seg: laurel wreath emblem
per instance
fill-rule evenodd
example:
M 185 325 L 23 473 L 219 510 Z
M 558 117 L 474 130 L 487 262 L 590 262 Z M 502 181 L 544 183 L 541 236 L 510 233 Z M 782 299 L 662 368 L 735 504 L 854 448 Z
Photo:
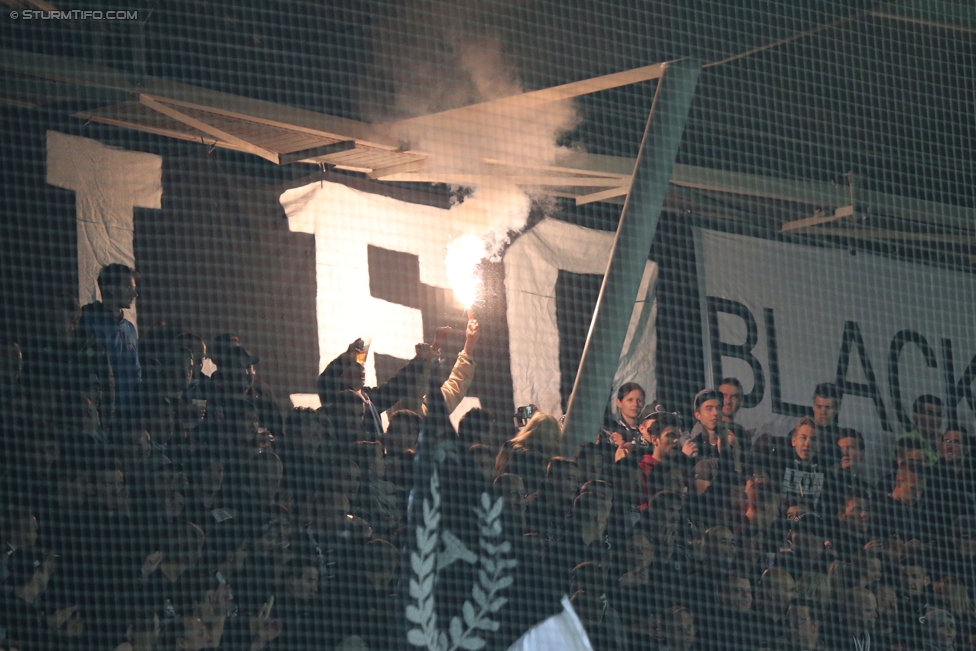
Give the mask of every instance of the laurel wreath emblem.
M 478 561 L 480 565 L 477 582 L 472 585 L 470 597 L 463 603 L 461 617 L 452 616 L 447 633 L 439 629 L 435 605 L 434 588 L 436 581 L 438 543 L 440 539 L 440 501 L 438 472 L 434 469 L 430 481 L 431 499 L 423 498 L 423 524 L 416 529 L 416 551 L 411 553 L 410 560 L 413 576 L 409 583 L 409 594 L 412 601 L 406 608 L 406 619 L 417 626 L 407 631 L 407 639 L 411 645 L 433 651 L 480 650 L 486 645 L 486 640 L 479 633 L 483 631 L 493 632 L 498 630 L 500 624 L 490 616 L 498 612 L 508 600 L 499 594 L 514 582 L 509 572 L 516 567 L 517 561 L 509 556 L 512 550 L 509 542 L 502 540 L 501 516 L 503 505 L 503 497 L 493 501 L 488 493 L 482 493 L 479 505 L 475 507 L 480 531 Z

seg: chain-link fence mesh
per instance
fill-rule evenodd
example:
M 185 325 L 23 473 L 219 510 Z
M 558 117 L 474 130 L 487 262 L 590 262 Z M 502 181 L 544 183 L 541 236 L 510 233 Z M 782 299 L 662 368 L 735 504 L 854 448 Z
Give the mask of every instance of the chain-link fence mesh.
M 0 649 L 454 649 L 867 650 L 976 648 L 976 444 L 971 438 L 976 370 L 973 130 L 975 13 L 964 1 L 559 3 L 547 0 L 267 3 L 138 2 L 126 7 L 3 0 L 0 45 L 2 196 L 0 235 L 2 477 Z M 636 250 L 639 264 L 611 264 Z

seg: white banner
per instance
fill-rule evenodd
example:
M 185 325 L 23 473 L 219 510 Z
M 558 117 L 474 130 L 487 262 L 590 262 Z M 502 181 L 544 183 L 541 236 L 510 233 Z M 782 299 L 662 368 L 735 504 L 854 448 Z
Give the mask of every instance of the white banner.
M 534 404 L 549 414 L 562 415 L 560 384 L 561 378 L 555 292 L 559 271 L 604 275 L 614 241 L 614 233 L 589 229 L 551 219 L 545 219 L 517 239 L 508 250 L 504 260 L 513 389 L 516 406 Z M 656 397 L 655 359 L 657 342 L 655 325 L 657 308 L 655 297 L 657 264 L 647 260 L 613 383 L 611 404 L 615 404 L 615 390 L 625 382 L 637 382 L 645 389 L 647 402 Z
M 421 282 L 435 287 L 450 288 L 444 261 L 449 240 L 461 235 L 485 233 L 491 226 L 490 216 L 465 204 L 450 211 L 367 193 L 337 183 L 316 183 L 288 190 L 281 195 L 280 202 L 288 218 L 290 231 L 314 234 L 316 245 L 317 308 L 320 370 L 360 336 L 371 336 L 371 351 L 393 356 L 410 360 L 415 356 L 414 345 L 424 340 L 421 310 L 372 297 L 370 290 L 368 247 L 372 245 L 418 256 Z M 367 386 L 376 384 L 375 366 L 368 363 L 366 371 Z
M 702 313 L 706 376 L 711 387 L 724 376 L 737 377 L 743 384 L 744 404 L 736 420 L 748 429 L 762 426 L 782 435 L 811 404 L 814 387 L 821 382 L 834 382 L 844 392 L 838 424 L 863 432 L 876 473 L 897 435 L 914 427 L 910 420 L 913 401 L 920 395 L 932 394 L 943 400 L 944 426 L 957 422 L 968 427 L 974 418 L 973 381 L 976 375 L 976 276 L 861 253 L 801 246 L 709 231 L 697 231 L 696 242 Z
M 162 192 L 162 158 L 156 155 L 110 147 L 94 140 L 47 131 L 47 183 L 76 192 L 76 204 L 79 298 L 82 305 L 98 300 L 96 281 L 102 267 L 115 262 L 137 268 L 133 253 L 134 207 L 160 209 Z M 135 306 L 125 311 L 125 315 L 133 324 L 137 323 Z

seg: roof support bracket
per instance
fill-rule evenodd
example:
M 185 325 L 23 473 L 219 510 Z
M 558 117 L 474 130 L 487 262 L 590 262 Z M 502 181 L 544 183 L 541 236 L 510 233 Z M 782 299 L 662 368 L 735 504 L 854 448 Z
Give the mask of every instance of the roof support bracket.
M 218 140 L 231 144 L 241 150 L 261 157 L 279 165 L 279 154 L 260 147 L 228 133 L 210 124 L 187 115 L 145 94 L 140 94 L 138 98 L 141 104 L 186 125 L 212 136 Z

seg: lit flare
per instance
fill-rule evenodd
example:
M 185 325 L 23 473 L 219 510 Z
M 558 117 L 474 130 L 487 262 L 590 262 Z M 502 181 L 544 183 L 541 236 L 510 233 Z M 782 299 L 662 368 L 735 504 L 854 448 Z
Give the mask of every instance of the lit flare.
M 480 279 L 477 273 L 477 267 L 487 255 L 487 248 L 483 239 L 473 235 L 463 235 L 449 242 L 445 259 L 445 263 L 448 279 L 456 299 L 471 315 L 471 308 L 477 298 L 480 287 Z

